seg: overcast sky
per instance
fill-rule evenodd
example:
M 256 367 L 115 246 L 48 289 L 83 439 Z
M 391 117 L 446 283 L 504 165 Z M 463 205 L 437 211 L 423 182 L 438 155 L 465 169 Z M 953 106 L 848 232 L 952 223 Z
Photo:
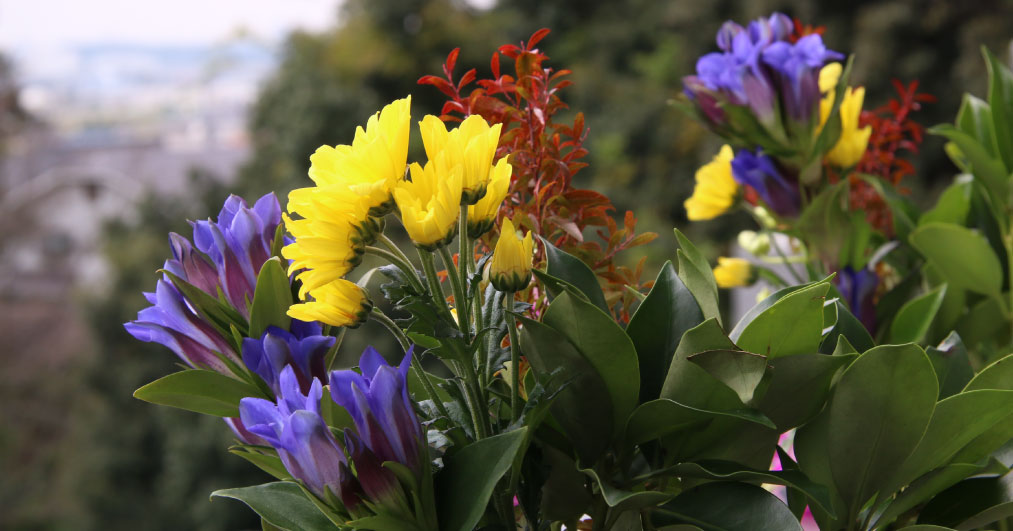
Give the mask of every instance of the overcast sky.
M 21 69 L 29 74 L 40 74 L 59 67 L 60 55 L 70 47 L 83 44 L 106 43 L 153 45 L 189 45 L 213 43 L 228 36 L 241 26 L 264 38 L 279 38 L 292 29 L 320 30 L 333 24 L 339 0 L 0 0 L 0 49 L 13 54 L 19 61 Z

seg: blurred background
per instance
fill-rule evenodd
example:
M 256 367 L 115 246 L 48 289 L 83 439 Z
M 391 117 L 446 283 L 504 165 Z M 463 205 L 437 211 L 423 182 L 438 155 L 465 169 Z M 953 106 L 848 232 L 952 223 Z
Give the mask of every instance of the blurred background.
M 458 74 L 473 66 L 488 75 L 489 57 L 500 44 L 519 41 L 543 26 L 554 31 L 538 46 L 551 57 L 550 67 L 572 69 L 574 85 L 561 94 L 572 110 L 586 113 L 590 166 L 579 173 L 580 185 L 607 193 L 621 210 L 634 209 L 642 229 L 660 233 L 658 241 L 627 254 L 628 261 L 649 255 L 649 279 L 676 247 L 670 228 L 680 226 L 714 256 L 749 220 L 732 216 L 689 226 L 682 205 L 691 190 L 694 170 L 717 151 L 716 139 L 666 103 L 681 91 L 680 77 L 692 73 L 696 58 L 714 48 L 713 35 L 725 18 L 744 22 L 775 10 L 827 28 L 825 39 L 832 49 L 857 54 L 852 81 L 867 86 L 866 109 L 880 105 L 893 95 L 890 79 L 920 80 L 922 89 L 939 98 L 917 115 L 923 125 L 952 121 L 964 91 L 985 95 L 985 71 L 978 47 L 985 44 L 1009 61 L 1013 1 L 892 0 L 875 2 L 583 0 L 233 0 L 150 2 L 119 0 L 0 0 L 0 342 L 0 529 L 185 529 L 206 530 L 259 529 L 259 521 L 237 501 L 207 501 L 211 490 L 264 481 L 246 462 L 225 452 L 231 435 L 219 420 L 144 404 L 130 397 L 134 389 L 172 370 L 176 359 L 167 349 L 135 341 L 121 327 L 146 305 L 140 292 L 153 289 L 157 270 L 168 255 L 167 231 L 190 234 L 186 220 L 215 216 L 229 192 L 252 200 L 273 190 L 283 199 L 290 189 L 307 185 L 308 156 L 321 144 L 349 143 L 355 127 L 389 101 L 412 93 L 414 119 L 439 111 L 443 98 L 435 89 L 414 84 L 420 76 L 437 72 L 450 49 L 461 47 Z M 928 138 L 916 160 L 917 176 L 904 182 L 916 199 L 925 202 L 953 175 L 939 139 Z M 345 359 L 354 359 L 365 343 L 387 343 L 381 332 L 365 326 L 341 350 Z M 421 142 L 415 141 L 410 159 L 421 158 Z

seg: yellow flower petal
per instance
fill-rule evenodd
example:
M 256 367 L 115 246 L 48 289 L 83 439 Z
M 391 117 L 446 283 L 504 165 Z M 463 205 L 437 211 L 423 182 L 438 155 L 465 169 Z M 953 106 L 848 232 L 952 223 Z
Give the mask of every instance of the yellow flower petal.
M 506 292 L 519 291 L 527 287 L 530 281 L 533 258 L 533 241 L 530 231 L 525 235 L 523 239 L 519 238 L 512 222 L 509 218 L 505 218 L 501 227 L 500 236 L 495 247 L 489 268 L 489 279 L 497 290 Z
M 718 257 L 718 266 L 713 269 L 713 273 L 718 286 L 722 288 L 729 288 L 743 286 L 750 284 L 753 279 L 753 273 L 752 266 L 749 261 L 740 258 Z
M 731 162 L 735 154 L 730 146 L 724 145 L 712 161 L 701 167 L 695 174 L 696 183 L 693 195 L 685 201 L 684 205 L 687 211 L 687 218 L 693 221 L 713 219 L 727 211 L 734 203 L 738 190 L 738 185 L 732 175 Z

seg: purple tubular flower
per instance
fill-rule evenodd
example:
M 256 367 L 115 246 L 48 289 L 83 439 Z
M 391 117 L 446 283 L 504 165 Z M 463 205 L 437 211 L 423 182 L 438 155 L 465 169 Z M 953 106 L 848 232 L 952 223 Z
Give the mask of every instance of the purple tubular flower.
M 208 220 L 194 222 L 194 244 L 202 252 L 209 256 L 217 269 L 218 282 L 230 303 L 242 314 L 248 318 L 247 300 L 252 300 L 259 270 L 263 264 L 271 255 L 271 247 L 277 227 L 281 221 L 281 211 L 279 203 L 272 192 L 258 199 L 252 210 L 241 197 L 233 195 L 226 200 L 216 222 Z
M 763 154 L 759 148 L 754 154 L 744 149 L 737 152 L 731 163 L 733 177 L 735 181 L 742 185 L 751 187 L 774 213 L 783 217 L 792 217 L 798 215 L 800 208 L 800 199 L 797 182 L 784 177 L 775 165 L 771 158 Z
M 277 396 L 280 392 L 280 373 L 288 366 L 293 367 L 300 389 L 304 392 L 308 391 L 314 378 L 325 379 L 326 375 L 324 360 L 326 353 L 334 344 L 336 338 L 322 335 L 322 328 L 318 323 L 293 320 L 290 332 L 274 326 L 268 327 L 259 339 L 253 338 L 244 338 L 242 344 L 242 357 L 244 364 L 263 379 Z
M 856 271 L 849 265 L 840 270 L 834 280 L 836 287 L 857 319 L 866 327 L 870 334 L 875 334 L 877 327 L 874 296 L 879 283 L 879 277 L 872 269 L 864 268 Z
M 227 341 L 192 308 L 181 293 L 168 280 L 158 280 L 155 293 L 144 293 L 151 306 L 140 311 L 137 320 L 125 324 L 126 331 L 141 341 L 159 343 L 169 348 L 191 367 L 209 369 L 225 374 L 231 374 L 226 365 L 214 352 L 217 352 L 237 362 L 239 358 Z
M 352 476 L 344 453 L 320 415 L 320 401 L 323 392 L 320 380 L 314 379 L 307 394 L 303 395 L 292 367 L 287 367 L 280 373 L 279 382 L 281 392 L 276 403 L 264 399 L 248 397 L 241 400 L 239 406 L 241 422 L 248 431 L 261 437 L 276 449 L 287 471 L 295 478 L 303 481 L 309 490 L 321 497 L 325 497 L 325 489 L 329 489 L 339 497 L 353 515 L 359 503 L 357 485 Z
M 762 51 L 762 61 L 773 70 L 781 88 L 783 101 L 789 118 L 798 123 L 807 123 L 814 114 L 821 96 L 818 81 L 820 69 L 829 61 L 843 59 L 843 55 L 826 48 L 819 34 L 809 34 L 793 44 L 783 41 L 775 42 Z
M 363 353 L 360 359 L 361 374 L 351 370 L 333 371 L 330 376 L 330 387 L 333 400 L 348 411 L 353 420 L 358 434 L 364 444 L 381 462 L 392 461 L 403 464 L 420 477 L 424 461 L 422 455 L 424 434 L 409 397 L 406 380 L 412 354 L 410 349 L 398 367 L 390 366 L 376 350 L 369 346 Z
M 719 96 L 705 86 L 701 80 L 696 76 L 687 76 L 683 78 L 684 94 L 697 105 L 700 110 L 704 115 L 713 125 L 720 126 L 725 124 L 726 120 L 725 112 L 720 108 L 719 101 Z

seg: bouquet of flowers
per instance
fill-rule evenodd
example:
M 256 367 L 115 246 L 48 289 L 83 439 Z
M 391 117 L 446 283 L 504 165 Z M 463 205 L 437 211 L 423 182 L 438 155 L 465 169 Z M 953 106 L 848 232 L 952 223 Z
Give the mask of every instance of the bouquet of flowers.
M 547 56 L 535 47 L 548 30 L 493 54 L 491 79 L 477 80 L 473 69 L 454 81 L 457 50 L 448 55 L 443 77 L 422 77 L 449 97 L 442 116 L 425 116 L 418 124 L 428 160 L 408 163 L 411 97 L 391 102 L 356 130 L 351 145 L 323 146 L 310 156 L 312 185 L 290 193 L 285 210 L 271 193 L 250 204 L 230 196 L 216 219 L 193 222 L 193 238 L 170 234 L 171 252 L 146 308 L 126 327 L 137 339 L 161 343 L 176 353 L 186 368 L 137 389 L 139 399 L 223 418 L 238 440 L 230 450 L 275 478 L 273 482 L 211 493 L 243 501 L 261 516 L 264 529 L 470 530 L 475 529 L 803 529 L 868 529 L 929 523 L 967 530 L 1011 515 L 1009 442 L 1013 435 L 1013 366 L 1007 329 L 979 329 L 976 342 L 993 348 L 983 359 L 954 333 L 936 346 L 921 346 L 946 319 L 973 319 L 997 308 L 1009 314 L 1008 260 L 985 264 L 965 254 L 994 248 L 969 227 L 975 207 L 992 213 L 1010 253 L 1008 152 L 1012 153 L 1013 76 L 994 61 L 990 104 L 969 98 L 956 126 L 937 129 L 954 141 L 949 153 L 973 175 L 916 221 L 870 160 L 920 131 L 901 118 L 878 131 L 861 120 L 862 90 L 848 88 L 848 69 L 816 34 L 777 14 L 742 27 L 729 21 L 718 33 L 719 52 L 700 58 L 697 75 L 686 78 L 686 105 L 731 144 L 697 174 L 697 190 L 687 204 L 691 219 L 711 218 L 741 201 L 756 215 L 765 234 L 784 233 L 809 275 L 761 300 L 733 327 L 719 313 L 718 289 L 749 275 L 726 263 L 713 270 L 704 255 L 677 229 L 681 249 L 652 282 L 640 282 L 642 268 L 620 268 L 612 258 L 655 237 L 637 233 L 631 212 L 618 227 L 608 197 L 572 186 L 587 133 L 580 114 L 572 125 L 553 122 L 567 72 L 546 67 Z M 886 337 L 864 318 L 869 247 L 893 235 L 879 256 L 903 256 L 914 282 L 932 288 L 891 313 Z M 397 338 L 399 352 L 364 351 L 354 369 L 334 366 L 343 337 L 370 318 Z M 886 229 L 849 201 L 871 190 L 890 208 Z M 367 253 L 388 263 L 348 281 Z M 401 247 L 390 236 L 399 225 L 415 249 Z M 377 274 L 385 278 L 378 300 L 367 282 Z M 514 61 L 514 74 L 500 72 L 501 56 Z

